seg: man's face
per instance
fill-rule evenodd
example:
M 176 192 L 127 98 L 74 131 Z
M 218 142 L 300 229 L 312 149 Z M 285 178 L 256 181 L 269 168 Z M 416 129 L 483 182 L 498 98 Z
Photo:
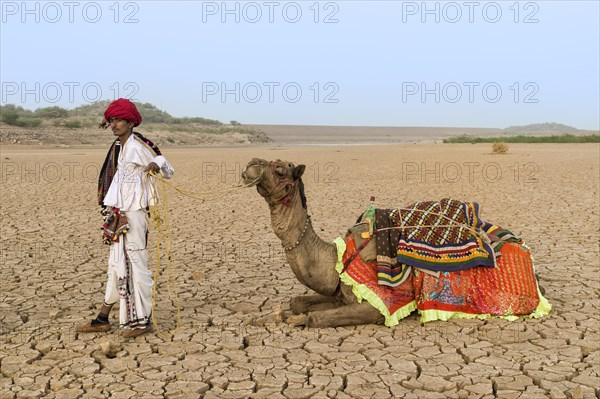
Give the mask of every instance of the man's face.
M 114 135 L 115 136 L 120 138 L 130 133 L 133 127 L 133 123 L 123 119 L 115 118 L 111 118 L 109 122 Z

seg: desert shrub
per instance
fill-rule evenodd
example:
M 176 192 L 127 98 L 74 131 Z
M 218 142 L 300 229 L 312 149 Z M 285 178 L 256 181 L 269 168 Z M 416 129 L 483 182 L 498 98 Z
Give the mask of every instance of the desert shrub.
M 5 111 L 3 110 L 1 115 L 2 119 L 3 122 L 8 124 L 11 125 L 15 125 L 19 118 L 19 114 L 13 111 Z
M 81 122 L 78 120 L 67 120 L 66 122 L 65 120 L 64 126 L 70 129 L 79 128 L 83 127 L 82 126 Z
M 493 153 L 496 154 L 503 154 L 507 152 L 508 150 L 508 146 L 506 143 L 502 142 L 494 142 L 492 148 Z
M 14 125 L 21 127 L 37 127 L 41 125 L 42 120 L 38 118 L 24 117 L 26 118 L 20 118 L 15 121 Z
M 600 143 L 600 135 L 596 134 L 583 135 L 579 135 L 563 134 L 565 135 L 541 136 L 525 136 L 521 135 L 517 136 L 508 136 L 502 137 L 503 142 L 508 143 Z M 444 139 L 442 143 L 449 143 L 454 144 L 459 143 L 492 143 L 497 141 L 498 137 L 480 137 L 463 135 Z
M 231 122 L 230 120 L 230 125 L 235 126 L 239 126 L 242 124 L 237 121 L 233 120 Z
M 24 127 L 35 127 L 41 124 L 41 119 L 35 117 L 33 112 L 22 107 L 11 104 L 7 104 L 0 107 L 0 113 L 2 121 L 10 125 Z
M 215 120 L 199 117 L 183 117 L 179 118 L 172 118 L 171 123 L 178 124 L 195 123 L 203 125 L 207 125 L 216 126 L 222 125 L 222 122 Z
M 15 113 L 20 116 L 33 116 L 33 112 L 29 110 L 27 110 L 20 106 L 17 106 L 13 104 L 7 104 L 0 106 L 0 112 L 1 114 L 6 113 Z
M 37 117 L 46 118 L 66 118 L 68 115 L 68 110 L 57 106 L 50 106 L 52 107 L 39 108 L 34 111 L 34 115 Z

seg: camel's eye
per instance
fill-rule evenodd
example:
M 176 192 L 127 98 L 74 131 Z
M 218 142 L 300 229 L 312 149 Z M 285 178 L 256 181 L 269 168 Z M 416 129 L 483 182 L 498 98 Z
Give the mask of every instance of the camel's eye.
M 283 166 L 276 166 L 275 169 L 275 173 L 279 176 L 285 176 L 285 168 L 284 170 Z

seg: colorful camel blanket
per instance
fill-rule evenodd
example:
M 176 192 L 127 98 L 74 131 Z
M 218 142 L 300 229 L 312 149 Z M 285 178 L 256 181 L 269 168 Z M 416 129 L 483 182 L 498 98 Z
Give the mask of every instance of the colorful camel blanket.
M 505 242 L 517 242 L 521 240 L 510 232 L 481 219 L 479 204 L 472 202 L 465 202 L 446 198 L 439 201 L 418 202 L 402 209 L 377 209 L 370 207 L 363 215 L 361 219 L 373 223 L 372 230 L 376 236 L 378 277 L 380 284 L 394 287 L 404 282 L 410 272 L 411 267 L 440 272 L 453 272 L 481 266 L 495 268 L 497 252 Z
M 421 322 L 459 318 L 478 318 L 482 319 L 496 317 L 513 320 L 523 317 L 539 317 L 549 314 L 552 305 L 539 293 L 532 257 L 528 247 L 522 241 L 516 242 L 516 238 L 504 240 L 499 238 L 490 245 L 492 257 L 496 267 L 480 266 L 457 270 L 432 273 L 425 269 L 411 268 L 401 282 L 393 286 L 380 284 L 378 273 L 378 260 L 367 262 L 355 254 L 356 248 L 354 235 L 350 232 L 343 241 L 340 237 L 335 242 L 338 249 L 338 262 L 336 268 L 343 283 L 352 287 L 353 292 L 359 302 L 366 300 L 383 314 L 386 326 L 394 326 L 417 309 L 421 317 Z M 479 223 L 488 234 L 496 232 L 497 237 L 514 237 L 504 230 L 490 224 Z

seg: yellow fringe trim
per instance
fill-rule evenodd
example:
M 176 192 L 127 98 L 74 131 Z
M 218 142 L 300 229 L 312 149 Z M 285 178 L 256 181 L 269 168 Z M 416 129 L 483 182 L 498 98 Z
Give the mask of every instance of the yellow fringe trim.
M 413 311 L 417 309 L 416 304 L 414 300 L 397 310 L 392 314 L 391 314 L 382 300 L 366 286 L 357 282 L 351 277 L 346 272 L 342 273 L 343 267 L 342 257 L 346 249 L 346 245 L 343 239 L 339 237 L 334 240 L 338 253 L 338 260 L 336 264 L 336 270 L 340 276 L 340 280 L 345 284 L 352 287 L 352 291 L 360 304 L 364 299 L 372 306 L 376 308 L 385 318 L 385 325 L 391 327 L 398 325 L 400 320 L 410 315 Z
M 514 321 L 523 318 L 539 318 L 548 315 L 553 307 L 539 290 L 539 285 L 536 278 L 536 283 L 538 294 L 540 301 L 536 309 L 531 314 L 518 316 L 513 315 L 499 316 L 488 314 L 472 314 L 461 312 L 453 312 L 438 310 L 418 310 L 415 301 L 412 301 L 392 314 L 391 315 L 383 302 L 379 297 L 363 284 L 357 282 L 349 276 L 346 272 L 342 273 L 343 267 L 342 257 L 346 249 L 346 245 L 343 239 L 339 237 L 333 241 L 336 245 L 338 254 L 338 259 L 336 265 L 336 270 L 340 276 L 340 280 L 345 284 L 352 287 L 352 291 L 359 303 L 365 300 L 381 312 L 385 319 L 385 326 L 392 327 L 398 324 L 400 320 L 406 317 L 416 309 L 422 318 L 419 320 L 423 323 L 434 321 L 445 321 L 456 318 L 469 319 L 478 319 L 482 320 L 492 318 L 500 318 L 510 321 Z M 532 265 L 535 273 L 534 260 L 532 254 Z M 526 245 L 522 244 L 528 249 L 531 255 L 530 249 Z
M 552 307 L 548 301 L 541 293 L 538 287 L 538 293 L 540 301 L 536 309 L 530 314 L 517 316 L 513 315 L 499 316 L 488 314 L 472 314 L 461 312 L 453 312 L 438 310 L 417 310 L 421 316 L 420 322 L 424 323 L 432 321 L 446 321 L 452 319 L 474 319 L 476 318 L 482 320 L 492 318 L 498 318 L 513 321 L 523 318 L 539 318 L 548 315 Z

